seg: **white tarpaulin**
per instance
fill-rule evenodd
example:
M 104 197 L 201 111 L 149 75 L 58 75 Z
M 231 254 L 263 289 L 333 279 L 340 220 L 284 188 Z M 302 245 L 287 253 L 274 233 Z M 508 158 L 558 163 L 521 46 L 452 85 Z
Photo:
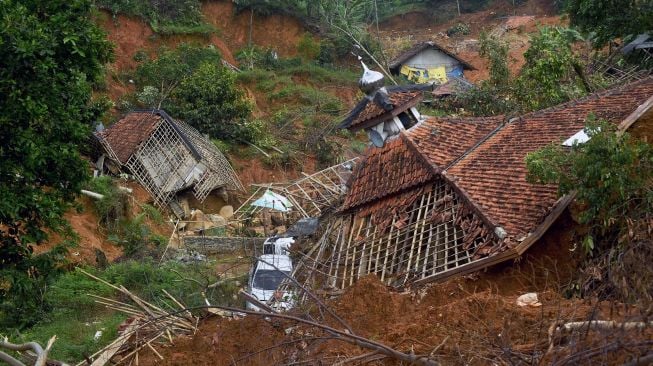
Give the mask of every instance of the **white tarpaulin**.
M 266 190 L 266 192 L 259 198 L 251 204 L 253 206 L 269 208 L 279 211 L 284 212 L 288 212 L 293 205 L 290 202 L 287 198 L 270 190 Z

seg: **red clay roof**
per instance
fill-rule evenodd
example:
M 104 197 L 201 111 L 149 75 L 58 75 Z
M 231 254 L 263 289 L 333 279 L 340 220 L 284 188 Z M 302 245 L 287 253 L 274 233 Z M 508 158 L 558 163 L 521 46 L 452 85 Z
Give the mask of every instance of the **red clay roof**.
M 417 98 L 421 98 L 423 94 L 419 91 L 399 91 L 395 92 L 390 92 L 388 97 L 390 102 L 394 107 L 394 109 L 390 111 L 386 111 L 380 106 L 373 101 L 369 101 L 364 108 L 352 122 L 349 128 L 354 129 L 365 122 L 371 120 L 384 114 L 385 113 L 395 115 L 415 105 L 410 103 Z
M 440 169 L 444 169 L 485 137 L 499 126 L 503 120 L 502 116 L 495 117 L 465 118 L 441 117 L 431 117 L 410 129 L 406 134 L 431 163 L 435 165 Z
M 489 220 L 504 228 L 509 235 L 517 239 L 531 232 L 548 215 L 557 199 L 557 188 L 552 185 L 532 184 L 526 181 L 527 171 L 524 160 L 527 154 L 554 142 L 562 142 L 584 127 L 588 117 L 592 114 L 598 118 L 619 123 L 653 94 L 653 77 L 615 89 L 590 96 L 574 102 L 525 115 L 507 124 L 459 161 L 444 173 L 477 204 Z
M 99 132 L 98 136 L 106 141 L 107 143 L 115 153 L 121 164 L 125 164 L 129 158 L 138 148 L 143 141 L 144 141 L 152 134 L 163 118 L 159 115 L 151 112 L 131 112 L 114 124 L 103 131 Z
M 369 147 L 363 161 L 357 165 L 350 179 L 351 185 L 343 205 L 343 210 L 347 210 L 361 205 L 416 186 L 428 181 L 434 177 L 434 172 L 425 160 L 402 134 L 387 141 L 383 148 Z
M 364 159 L 357 167 L 350 181 L 350 189 L 343 206 L 344 211 L 370 204 L 421 185 L 433 179 L 439 169 L 481 213 L 487 221 L 504 228 L 512 239 L 520 239 L 535 229 L 551 211 L 557 199 L 557 188 L 552 185 L 533 184 L 526 181 L 527 171 L 524 160 L 527 154 L 554 142 L 562 142 L 583 128 L 589 115 L 617 123 L 623 120 L 640 105 L 653 95 L 653 76 L 641 81 L 589 96 L 580 100 L 525 115 L 501 126 L 502 117 L 474 118 L 431 118 L 403 133 L 399 137 L 389 140 L 383 148 L 369 148 Z

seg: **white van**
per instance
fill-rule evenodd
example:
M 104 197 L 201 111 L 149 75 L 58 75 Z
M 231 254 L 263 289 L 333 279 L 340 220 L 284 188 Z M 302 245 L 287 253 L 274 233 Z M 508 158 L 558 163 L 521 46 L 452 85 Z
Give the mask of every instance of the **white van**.
M 282 310 L 286 310 L 292 307 L 293 303 L 290 293 L 280 293 L 276 291 L 282 281 L 290 275 L 293 269 L 290 257 L 286 255 L 272 254 L 263 254 L 255 263 L 250 272 L 250 276 L 248 284 L 248 293 L 252 295 L 261 302 L 266 303 L 276 295 L 275 308 Z M 258 311 L 260 309 L 250 302 L 246 302 L 246 309 Z
M 296 241 L 292 238 L 288 237 L 270 237 L 265 240 L 263 247 L 263 254 L 268 254 L 289 255 L 289 247 Z

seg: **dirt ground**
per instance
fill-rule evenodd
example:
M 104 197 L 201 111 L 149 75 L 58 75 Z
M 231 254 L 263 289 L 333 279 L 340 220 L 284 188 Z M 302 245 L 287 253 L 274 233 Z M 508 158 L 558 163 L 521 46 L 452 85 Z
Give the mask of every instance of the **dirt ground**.
M 434 41 L 444 46 L 472 65 L 476 70 L 465 71 L 465 78 L 475 83 L 489 78 L 488 61 L 479 55 L 478 40 L 482 32 L 491 33 L 501 27 L 517 25 L 505 32 L 500 32 L 500 38 L 509 43 L 509 68 L 513 74 L 517 74 L 525 62 L 523 54 L 527 51 L 529 43 L 529 34 L 536 32 L 539 26 L 556 25 L 563 25 L 566 21 L 556 14 L 551 1 L 541 0 L 531 0 L 513 9 L 511 2 L 498 0 L 491 3 L 483 10 L 472 13 L 464 13 L 460 16 L 443 23 L 435 23 L 435 19 L 418 12 L 410 13 L 391 18 L 380 24 L 380 36 L 385 47 L 388 59 L 392 59 L 414 44 L 423 41 Z M 459 23 L 469 25 L 470 33 L 467 35 L 458 35 L 450 37 L 446 35 L 446 30 Z M 526 21 L 525 17 L 532 17 Z
M 96 265 L 96 251 L 100 249 L 111 263 L 123 255 L 122 248 L 109 240 L 107 230 L 100 224 L 100 220 L 95 211 L 92 198 L 82 195 L 77 200 L 78 209 L 74 207 L 65 213 L 64 217 L 68 222 L 72 230 L 78 237 L 78 245 L 70 248 L 67 258 L 72 264 L 81 264 Z M 132 189 L 132 193 L 129 196 L 131 210 L 130 216 L 134 216 L 142 212 L 140 205 L 145 203 L 152 204 L 152 198 L 144 188 L 134 181 L 118 182 L 120 186 Z M 48 240 L 44 243 L 34 247 L 34 253 L 39 254 L 46 252 L 64 241 L 65 236 L 55 233 L 51 233 Z M 172 225 L 166 222 L 156 223 L 146 219 L 146 223 L 153 233 L 168 238 L 172 232 Z
M 397 291 L 384 285 L 374 276 L 363 277 L 340 296 L 326 300 L 327 305 L 350 326 L 356 334 L 392 347 L 405 353 L 426 354 L 446 365 L 529 364 L 533 358 L 544 364 L 619 364 L 645 352 L 651 344 L 641 347 L 653 337 L 653 331 L 582 332 L 549 338 L 554 324 L 591 319 L 608 319 L 621 321 L 638 318 L 638 310 L 621 305 L 589 299 L 565 298 L 562 290 L 573 280 L 578 262 L 577 253 L 570 251 L 570 243 L 578 230 L 566 213 L 560 222 L 518 262 L 491 268 L 484 272 L 450 279 L 445 282 Z M 159 349 L 164 361 L 148 352 L 141 354 L 140 363 L 144 365 L 224 365 L 331 364 L 370 352 L 354 345 L 331 339 L 328 333 L 306 326 L 298 326 L 290 321 L 248 316 L 239 320 L 212 318 L 205 319 L 194 337 L 177 339 L 174 346 Z M 579 355 L 588 355 L 615 344 L 632 346 L 589 360 L 575 358 Z M 542 306 L 517 306 L 516 299 L 527 292 L 536 292 Z M 322 319 L 313 307 L 294 310 L 292 314 L 300 316 L 308 313 L 315 318 Z M 326 315 L 322 322 L 339 330 L 344 326 Z M 399 365 L 394 360 L 383 359 L 368 364 Z

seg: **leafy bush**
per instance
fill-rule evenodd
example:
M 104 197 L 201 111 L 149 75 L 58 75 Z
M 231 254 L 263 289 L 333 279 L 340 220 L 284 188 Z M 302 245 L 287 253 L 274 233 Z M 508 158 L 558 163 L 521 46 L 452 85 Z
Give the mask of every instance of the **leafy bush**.
M 145 107 L 166 109 L 170 114 L 185 121 L 203 133 L 209 134 L 213 138 L 255 141 L 262 133 L 260 124 L 247 121 L 252 108 L 243 91 L 235 85 L 236 76 L 233 72 L 222 66 L 220 53 L 212 46 L 206 47 L 181 43 L 176 49 L 171 50 L 163 48 L 156 59 L 144 61 L 137 69 L 135 79 L 140 91 L 136 95 L 139 102 Z
M 104 198 L 93 201 L 93 205 L 102 225 L 111 230 L 115 228 L 118 223 L 126 217 L 129 210 L 129 205 L 126 194 L 118 189 L 111 177 L 107 176 L 103 176 L 90 180 L 87 186 L 89 190 L 103 195 Z
M 88 0 L 8 0 L 0 4 L 0 53 L 2 57 L 0 72 L 0 120 L 3 127 L 0 131 L 0 202 L 0 326 L 4 329 L 11 327 L 24 327 L 36 321 L 47 306 L 43 299 L 43 292 L 60 271 L 60 265 L 64 258 L 65 248 L 59 248 L 43 255 L 33 256 L 33 246 L 47 239 L 46 229 L 62 232 L 66 225 L 63 216 L 88 178 L 87 164 L 80 154 L 80 146 L 86 145 L 91 125 L 100 118 L 105 103 L 92 101 L 92 88 L 102 86 L 101 80 L 106 75 L 104 65 L 112 59 L 112 47 L 102 31 L 92 20 L 92 2 Z
M 580 97 L 586 93 L 581 83 L 576 77 L 575 68 L 583 69 L 573 52 L 571 46 L 574 41 L 580 40 L 580 35 L 575 31 L 567 28 L 555 27 L 542 27 L 536 35 L 530 38 L 530 46 L 524 55 L 526 62 L 517 81 L 517 91 L 515 96 L 525 110 L 537 110 L 561 103 L 571 99 Z
M 653 149 L 649 143 L 632 139 L 627 133 L 621 134 L 615 131 L 616 127 L 611 123 L 589 120 L 586 130 L 591 139 L 584 144 L 575 144 L 569 151 L 558 144 L 550 145 L 543 149 L 528 155 L 526 161 L 531 181 L 557 184 L 561 195 L 575 191 L 579 210 L 578 221 L 589 229 L 582 240 L 581 245 L 588 257 L 584 270 L 580 272 L 583 292 L 598 292 L 602 298 L 618 298 L 622 301 L 636 302 L 643 301 L 653 302 L 653 269 L 650 265 L 653 255 L 650 233 L 653 229 Z
M 247 141 L 255 141 L 260 134 L 262 126 L 254 122 L 247 122 L 246 119 L 250 114 L 252 107 L 249 101 L 245 99 L 244 92 L 235 86 L 235 76 L 233 72 L 221 66 L 210 63 L 204 63 L 190 76 L 182 81 L 173 94 L 175 105 L 170 106 L 171 112 L 202 132 L 216 138 L 223 138 L 239 139 Z
M 580 38 L 578 33 L 570 29 L 557 27 L 542 27 L 537 34 L 531 37 L 531 46 L 525 54 L 526 62 L 517 78 L 511 78 L 507 63 L 508 48 L 506 44 L 485 35 L 481 35 L 481 55 L 490 60 L 490 79 L 479 84 L 477 88 L 471 89 L 457 97 L 452 106 L 468 110 L 477 115 L 491 115 L 512 112 L 525 112 L 541 109 L 583 96 L 590 87 L 584 83 L 583 66 L 572 50 L 572 43 Z M 601 84 L 601 80 L 591 80 L 595 84 Z
M 321 47 L 320 42 L 315 41 L 313 37 L 309 33 L 305 33 L 299 41 L 297 46 L 297 50 L 300 55 L 306 60 L 311 61 L 316 59 L 320 52 Z
M 576 145 L 568 152 L 559 144 L 552 145 L 535 153 L 529 154 L 526 161 L 532 180 L 545 183 L 554 183 L 558 185 L 560 194 L 566 194 L 575 190 L 577 200 L 583 208 L 579 215 L 579 223 L 591 225 L 590 235 L 609 238 L 607 245 L 614 243 L 628 229 L 627 220 L 640 220 L 642 215 L 650 215 L 648 211 L 653 205 L 653 193 L 650 189 L 653 182 L 653 148 L 645 142 L 633 141 L 628 134 L 619 135 L 615 131 L 615 126 L 606 122 L 595 122 L 590 120 L 586 132 L 590 138 L 588 142 Z M 598 243 L 598 240 L 591 240 L 587 243 Z M 595 248 L 587 246 L 588 253 Z

